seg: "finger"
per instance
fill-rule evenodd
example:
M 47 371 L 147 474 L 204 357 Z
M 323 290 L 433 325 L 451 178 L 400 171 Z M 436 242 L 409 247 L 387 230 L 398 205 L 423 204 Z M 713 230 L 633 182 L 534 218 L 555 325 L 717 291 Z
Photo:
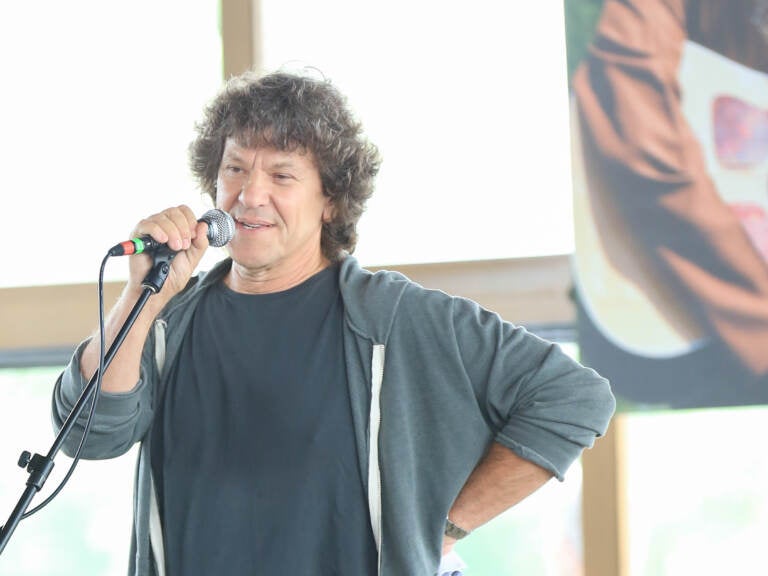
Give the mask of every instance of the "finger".
M 196 224 L 192 211 L 187 207 L 180 206 L 167 209 L 142 220 L 135 229 L 134 236 L 148 235 L 160 243 L 165 243 L 172 249 L 178 251 L 188 247 Z
M 193 236 L 192 247 L 203 250 L 207 249 L 209 245 L 209 240 L 207 236 L 208 230 L 208 224 L 204 221 L 196 222 L 195 234 Z
M 167 234 L 167 243 L 170 248 L 177 251 L 190 248 L 192 238 L 196 235 L 197 222 L 194 214 L 188 206 L 184 205 L 179 206 L 167 209 L 162 212 L 158 221 L 164 229 Z

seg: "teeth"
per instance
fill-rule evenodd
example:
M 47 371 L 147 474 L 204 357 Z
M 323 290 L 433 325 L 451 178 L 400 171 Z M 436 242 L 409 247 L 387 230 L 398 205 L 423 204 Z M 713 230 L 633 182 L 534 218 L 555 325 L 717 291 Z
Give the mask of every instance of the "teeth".
M 273 226 L 273 224 L 266 222 L 249 222 L 242 220 L 236 219 L 237 224 L 242 227 L 246 229 L 250 229 L 254 230 L 262 228 L 268 228 Z

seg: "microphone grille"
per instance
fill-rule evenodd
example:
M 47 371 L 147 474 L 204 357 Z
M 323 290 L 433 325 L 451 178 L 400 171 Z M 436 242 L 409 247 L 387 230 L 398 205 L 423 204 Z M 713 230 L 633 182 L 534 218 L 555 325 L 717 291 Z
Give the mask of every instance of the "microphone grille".
M 215 247 L 221 247 L 227 244 L 233 238 L 235 230 L 235 226 L 234 221 L 230 214 L 220 209 L 213 209 L 206 212 L 200 219 L 208 224 L 208 229 L 207 236 L 209 241 L 209 245 Z

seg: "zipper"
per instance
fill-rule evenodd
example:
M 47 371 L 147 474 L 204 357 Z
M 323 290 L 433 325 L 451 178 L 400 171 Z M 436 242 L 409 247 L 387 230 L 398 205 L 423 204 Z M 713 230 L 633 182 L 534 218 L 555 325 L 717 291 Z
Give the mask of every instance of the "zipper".
M 162 525 L 161 523 L 154 480 L 151 468 L 151 463 L 148 462 L 150 482 L 149 529 L 149 534 L 151 553 L 155 563 L 155 569 L 159 576 L 165 576 L 165 560 Z M 166 320 L 159 319 L 154 322 L 155 341 L 154 358 L 159 378 L 164 368 L 166 356 Z M 147 461 L 151 457 L 147 453 Z
M 154 334 L 155 338 L 154 357 L 158 375 L 161 375 L 164 367 L 166 354 L 166 338 L 165 333 L 167 325 L 166 321 L 163 319 L 157 319 L 154 323 Z
M 152 551 L 152 555 L 154 559 L 155 567 L 158 576 L 165 576 L 165 559 L 162 529 L 154 481 L 150 470 L 150 492 L 149 527 L 150 546 Z
M 368 471 L 368 498 L 372 529 L 378 553 L 378 573 L 381 574 L 382 554 L 382 511 L 381 478 L 379 463 L 379 435 L 381 423 L 381 411 L 380 398 L 383 380 L 385 349 L 385 345 L 378 344 L 373 346 L 372 359 L 372 371 L 371 401 L 369 417 L 369 448 Z

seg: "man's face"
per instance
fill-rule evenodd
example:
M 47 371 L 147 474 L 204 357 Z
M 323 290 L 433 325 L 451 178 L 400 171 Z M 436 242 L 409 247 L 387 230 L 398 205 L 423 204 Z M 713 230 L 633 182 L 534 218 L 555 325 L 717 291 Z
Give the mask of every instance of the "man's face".
M 232 137 L 226 141 L 217 179 L 217 207 L 230 213 L 236 222 L 236 232 L 228 247 L 231 256 L 236 264 L 252 272 L 269 271 L 278 273 L 314 266 L 323 259 L 320 246 L 322 224 L 331 218 L 331 200 L 323 195 L 321 179 L 312 153 L 299 151 L 289 152 L 264 147 L 252 148 L 241 147 Z

